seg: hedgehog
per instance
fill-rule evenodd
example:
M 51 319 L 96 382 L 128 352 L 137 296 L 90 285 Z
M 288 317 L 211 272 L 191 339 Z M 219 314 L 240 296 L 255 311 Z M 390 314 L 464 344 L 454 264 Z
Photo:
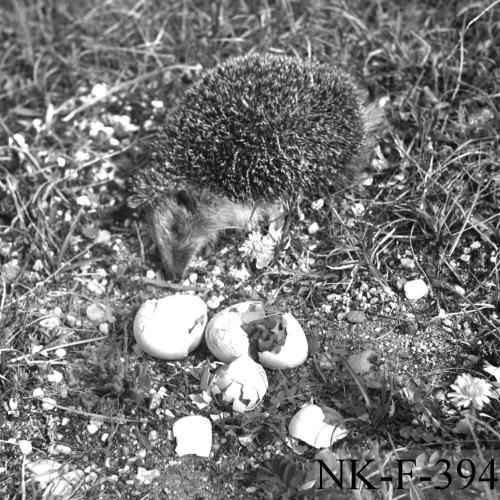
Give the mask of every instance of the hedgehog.
M 351 179 L 367 159 L 375 144 L 384 119 L 382 110 L 375 104 L 365 105 L 362 92 L 351 76 L 336 66 L 292 57 L 266 54 L 235 57 L 209 70 L 187 90 L 165 121 L 162 132 L 152 146 L 148 163 L 131 177 L 128 205 L 142 212 L 149 224 L 167 279 L 180 279 L 193 256 L 212 246 L 223 230 L 248 228 L 250 223 L 268 216 L 280 204 L 286 207 L 303 196 L 327 196 Z

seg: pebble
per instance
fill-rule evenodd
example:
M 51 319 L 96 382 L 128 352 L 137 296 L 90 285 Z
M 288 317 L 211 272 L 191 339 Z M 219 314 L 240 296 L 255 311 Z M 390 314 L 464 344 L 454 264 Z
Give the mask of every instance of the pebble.
M 417 300 L 427 295 L 429 291 L 429 289 L 424 281 L 420 279 L 409 281 L 404 285 L 404 290 L 407 300 Z
M 319 229 L 319 225 L 315 222 L 313 222 L 308 228 L 308 233 L 310 234 L 314 234 L 318 232 L 320 228 Z
M 32 396 L 35 398 L 43 398 L 44 396 L 44 392 L 42 388 L 35 388 L 32 393 Z
M 78 325 L 78 321 L 76 317 L 72 315 L 67 315 L 66 318 L 66 322 L 70 327 L 74 327 Z
M 409 270 L 415 269 L 416 265 L 415 266 L 415 262 L 413 259 L 405 257 L 400 258 L 401 266 L 406 269 L 411 269 Z
M 346 319 L 349 323 L 356 324 L 362 323 L 366 321 L 366 316 L 364 312 L 362 311 L 356 310 L 352 310 L 354 311 L 351 311 L 347 314 Z
M 61 444 L 57 444 L 54 448 L 54 453 L 57 454 L 61 454 L 68 455 L 72 453 L 72 449 L 69 446 Z
M 111 234 L 109 231 L 105 230 L 99 230 L 97 236 L 95 240 L 95 243 L 108 243 L 111 239 Z
M 55 399 L 48 397 L 44 397 L 42 401 L 42 409 L 46 411 L 49 411 L 54 409 L 57 403 Z
M 209 309 L 217 309 L 220 305 L 221 300 L 220 297 L 212 296 L 211 298 L 207 300 L 206 304 Z
M 88 426 L 87 424 L 87 429 L 88 433 L 92 435 L 95 434 L 99 430 L 97 426 L 93 424 L 89 424 Z
M 101 303 L 92 303 L 87 307 L 86 312 L 88 319 L 93 323 L 99 324 L 101 323 L 110 322 L 114 320 L 111 309 L 107 306 Z
M 19 440 L 17 444 L 18 444 L 19 447 L 21 452 L 23 455 L 27 455 L 32 452 L 32 445 L 30 441 L 26 440 Z
M 57 384 L 63 381 L 63 374 L 60 372 L 56 370 L 53 370 L 52 372 L 47 375 L 47 380 L 52 383 Z

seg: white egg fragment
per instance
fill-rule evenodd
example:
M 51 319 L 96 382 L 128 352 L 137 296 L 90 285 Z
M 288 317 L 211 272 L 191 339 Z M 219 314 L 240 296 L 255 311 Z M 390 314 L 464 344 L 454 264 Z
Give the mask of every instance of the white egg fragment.
M 307 339 L 302 328 L 295 318 L 289 313 L 266 314 L 261 302 L 244 302 L 227 308 L 215 315 L 208 324 L 205 336 L 207 346 L 217 359 L 227 363 L 242 355 L 251 355 L 267 368 L 274 369 L 284 369 L 297 367 L 306 361 L 308 350 Z
M 197 415 L 190 415 L 181 418 L 174 422 L 172 429 L 173 434 L 177 442 L 176 450 L 177 455 L 181 456 L 189 454 L 193 454 L 204 457 L 209 457 L 212 445 L 212 426 L 210 420 L 205 417 Z
M 262 399 L 267 392 L 268 384 L 266 373 L 262 366 L 254 361 L 248 356 L 245 355 L 233 360 L 230 364 L 220 367 L 215 374 L 208 389 L 209 394 L 216 396 L 222 394 L 222 400 L 232 404 L 233 409 L 238 412 L 244 412 L 248 410 L 252 410 Z
M 300 409 L 292 418 L 288 428 L 290 436 L 300 440 L 316 448 L 326 448 L 331 446 L 335 442 L 344 438 L 347 434 L 347 429 L 341 424 L 342 416 L 334 410 L 330 409 L 327 417 L 319 406 L 313 404 L 309 404 Z M 329 424 L 325 419 L 330 422 Z
M 158 299 L 147 300 L 139 309 L 136 315 L 133 327 L 135 339 L 140 349 L 151 355 L 164 359 L 175 360 L 184 358 L 199 345 L 207 320 L 207 306 L 200 297 L 192 295 L 175 294 Z

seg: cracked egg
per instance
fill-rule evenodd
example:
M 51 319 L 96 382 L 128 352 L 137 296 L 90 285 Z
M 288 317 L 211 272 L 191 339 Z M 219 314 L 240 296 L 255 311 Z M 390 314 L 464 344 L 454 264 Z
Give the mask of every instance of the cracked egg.
M 261 302 L 244 302 L 229 307 L 216 314 L 209 323 L 205 335 L 207 346 L 217 359 L 227 363 L 242 355 L 249 355 L 267 368 L 274 369 L 284 369 L 297 367 L 306 361 L 308 350 L 308 346 L 306 337 L 302 328 L 296 319 L 289 313 L 266 313 Z
M 207 306 L 200 297 L 192 295 L 175 294 L 158 299 L 151 299 L 144 302 L 137 312 L 134 322 L 133 329 L 135 338 L 138 345 L 145 352 L 156 357 L 169 360 L 176 360 L 185 358 L 188 354 L 198 346 L 202 338 L 207 319 Z

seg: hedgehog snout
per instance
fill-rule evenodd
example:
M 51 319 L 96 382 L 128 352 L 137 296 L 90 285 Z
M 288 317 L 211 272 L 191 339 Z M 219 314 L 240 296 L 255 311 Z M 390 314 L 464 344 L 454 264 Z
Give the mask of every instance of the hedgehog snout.
M 164 274 L 167 279 L 176 280 L 181 280 L 187 267 L 197 248 L 192 235 L 194 218 L 193 213 L 179 206 L 170 199 L 165 199 L 164 202 L 155 207 L 149 212 L 148 216 L 151 232 L 154 238 L 159 256 L 161 260 Z
M 166 254 L 160 249 L 160 256 L 162 263 L 163 271 L 166 279 L 174 281 L 178 281 L 183 278 L 187 267 L 193 255 L 193 251 L 188 248 L 180 249 L 175 247 L 169 255 Z

